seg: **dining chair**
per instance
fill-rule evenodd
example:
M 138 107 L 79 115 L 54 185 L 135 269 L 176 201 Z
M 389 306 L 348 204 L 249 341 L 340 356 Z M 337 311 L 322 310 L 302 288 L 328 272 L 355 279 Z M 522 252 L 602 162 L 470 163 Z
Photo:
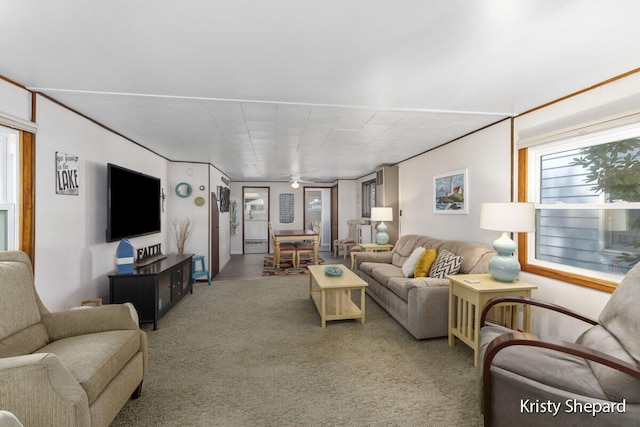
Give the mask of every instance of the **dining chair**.
M 294 242 L 280 242 L 280 261 L 287 259 L 291 260 L 292 267 L 296 268 L 297 262 L 297 251 Z M 268 227 L 271 246 L 273 252 L 272 267 L 276 268 L 275 245 L 275 237 L 271 222 L 269 222 Z
M 313 259 L 313 240 L 308 240 L 306 241 L 295 242 L 295 245 L 297 253 L 297 268 L 301 267 L 300 266 L 300 261 L 304 259 L 305 260 Z M 320 221 L 312 221 L 312 231 L 318 234 L 318 247 L 321 243 L 322 233 L 322 226 Z

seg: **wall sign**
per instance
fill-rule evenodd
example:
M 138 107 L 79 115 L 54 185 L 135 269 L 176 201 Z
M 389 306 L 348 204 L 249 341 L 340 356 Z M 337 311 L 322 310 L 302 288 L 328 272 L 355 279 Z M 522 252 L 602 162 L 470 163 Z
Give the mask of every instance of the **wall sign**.
M 79 160 L 78 156 L 60 152 L 56 152 L 56 194 L 71 195 L 79 195 Z

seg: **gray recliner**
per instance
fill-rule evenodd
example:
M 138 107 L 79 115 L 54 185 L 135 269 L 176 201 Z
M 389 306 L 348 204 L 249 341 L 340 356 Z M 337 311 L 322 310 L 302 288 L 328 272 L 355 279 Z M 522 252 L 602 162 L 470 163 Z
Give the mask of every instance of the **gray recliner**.
M 481 407 L 485 418 L 485 426 L 613 426 L 640 426 L 640 263 L 627 274 L 606 305 L 597 322 L 558 306 L 531 299 L 516 297 L 495 298 L 485 306 L 481 322 L 480 351 L 478 371 Z M 593 325 L 573 343 L 516 331 L 485 322 L 485 316 L 492 306 L 503 302 L 528 304 L 559 312 Z

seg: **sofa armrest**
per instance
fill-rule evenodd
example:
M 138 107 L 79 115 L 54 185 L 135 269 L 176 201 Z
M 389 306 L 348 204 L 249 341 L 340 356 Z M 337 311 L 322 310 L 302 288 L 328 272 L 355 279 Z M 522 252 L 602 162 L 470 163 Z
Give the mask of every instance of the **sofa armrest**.
M 384 252 L 359 252 L 355 254 L 355 261 L 357 266 L 364 262 L 391 263 L 392 261 L 392 256 L 393 252 L 388 251 Z
M 0 394 L 0 407 L 11 412 L 26 426 L 37 425 L 50 425 L 53 421 L 57 425 L 75 425 L 80 426 L 90 425 L 90 418 L 89 407 L 86 393 L 79 383 L 64 367 L 56 355 L 48 353 L 38 353 L 29 355 L 4 358 L 0 358 L 0 383 L 2 387 Z M 55 413 L 55 420 L 51 419 Z
M 60 311 L 61 312 L 47 313 L 42 316 L 42 322 L 45 326 L 49 336 L 52 341 L 68 337 L 114 330 L 130 330 L 139 329 L 138 323 L 136 323 L 128 306 L 121 304 L 113 304 L 99 307 Z

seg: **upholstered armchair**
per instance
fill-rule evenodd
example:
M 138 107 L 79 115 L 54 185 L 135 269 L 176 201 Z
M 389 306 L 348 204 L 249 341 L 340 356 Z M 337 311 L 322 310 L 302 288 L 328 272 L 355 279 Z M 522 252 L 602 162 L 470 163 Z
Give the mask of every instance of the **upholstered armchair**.
M 21 251 L 0 252 L 0 409 L 11 412 L 24 426 L 108 426 L 128 400 L 139 395 L 147 367 L 147 335 L 139 329 L 135 315 L 127 305 L 112 305 L 56 312 L 48 312 L 36 292 L 30 259 Z
M 597 322 L 559 306 L 531 299 L 512 297 L 497 298 L 489 302 L 483 310 L 481 324 L 485 325 L 480 333 L 479 383 L 481 390 L 480 399 L 485 419 L 485 426 L 614 426 L 640 426 L 640 264 L 637 264 L 626 276 L 613 294 L 600 315 Z M 492 306 L 501 303 L 532 305 L 567 315 L 591 325 L 575 342 L 566 342 L 558 339 L 510 330 L 484 321 Z

